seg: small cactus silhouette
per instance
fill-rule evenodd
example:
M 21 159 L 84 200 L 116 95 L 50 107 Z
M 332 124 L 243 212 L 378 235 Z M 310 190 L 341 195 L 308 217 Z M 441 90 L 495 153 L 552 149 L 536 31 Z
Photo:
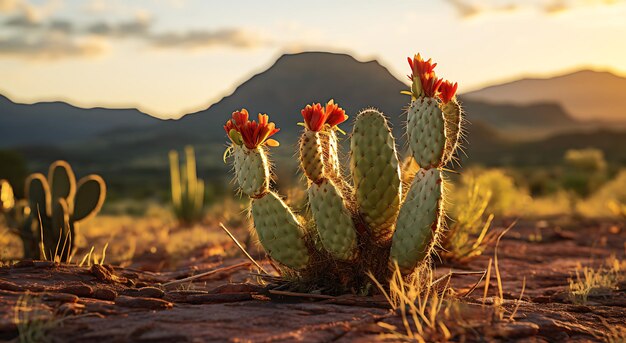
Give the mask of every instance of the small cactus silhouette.
M 198 221 L 202 218 L 204 206 L 204 196 L 205 186 L 204 181 L 197 177 L 195 154 L 192 146 L 185 146 L 185 163 L 179 165 L 179 155 L 175 150 L 171 150 L 169 153 L 171 184 L 171 191 L 174 214 L 181 223 L 188 224 Z
M 348 118 L 343 109 L 331 99 L 325 106 L 317 103 L 306 106 L 301 112 L 305 122 L 299 145 L 300 166 L 308 181 L 308 212 L 296 215 L 270 187 L 271 171 L 267 156 L 270 147 L 279 144 L 271 138 L 278 130 L 265 114 L 258 114 L 258 121 L 250 120 L 246 109 L 234 112 L 224 127 L 230 139 L 235 175 L 241 191 L 252 199 L 251 212 L 258 237 L 269 256 L 280 264 L 285 274 L 298 276 L 303 282 L 333 284 L 332 291 L 361 290 L 370 282 L 365 273 L 369 271 L 379 280 L 387 281 L 393 265 L 397 264 L 404 275 L 409 275 L 428 261 L 444 225 L 443 202 L 444 197 L 442 167 L 452 160 L 461 135 L 462 111 L 455 97 L 457 85 L 437 78 L 434 72 L 435 64 L 416 55 L 409 63 L 412 70 L 411 101 L 407 113 L 407 135 L 410 154 L 403 172 L 389 124 L 382 113 L 372 107 L 357 114 L 350 142 L 350 177 L 344 177 L 339 163 L 337 126 Z
M 50 167 L 48 177 L 40 173 L 30 174 L 25 183 L 26 200 L 14 200 L 12 188 L 6 181 L 0 180 L 0 209 L 9 227 L 19 235 L 23 242 L 24 258 L 39 259 L 44 257 L 53 258 L 57 257 L 62 261 L 67 261 L 72 253 L 75 241 L 75 232 L 79 223 L 97 214 L 103 205 L 106 195 L 106 184 L 100 176 L 94 174 L 84 177 L 77 182 L 71 167 L 66 161 L 56 161 Z

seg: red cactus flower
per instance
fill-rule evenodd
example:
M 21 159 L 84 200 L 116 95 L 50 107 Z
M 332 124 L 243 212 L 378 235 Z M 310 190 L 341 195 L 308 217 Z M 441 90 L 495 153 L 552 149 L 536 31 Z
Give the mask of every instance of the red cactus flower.
M 434 69 L 437 64 L 432 62 L 432 58 L 424 61 L 420 54 L 416 54 L 412 60 L 409 56 L 408 61 L 412 72 L 409 78 L 413 82 L 412 90 L 413 96 L 417 97 L 423 94 L 428 97 L 435 97 L 442 82 L 442 80 L 437 78 Z
M 432 63 L 432 59 L 429 59 L 425 62 L 419 53 L 416 56 L 415 54 L 412 60 L 409 56 L 407 59 L 410 66 L 412 72 L 409 78 L 412 82 L 416 75 L 430 74 L 434 74 L 434 69 L 438 63 Z
M 323 127 L 325 119 L 325 112 L 319 103 L 315 103 L 307 106 L 301 110 L 302 117 L 303 116 L 306 128 L 313 131 L 320 131 Z
M 247 110 L 243 109 L 242 110 L 233 112 L 232 117 L 224 126 L 224 128 L 232 142 L 239 145 L 244 145 L 250 149 L 254 149 L 261 145 L 266 144 L 270 146 L 276 146 L 279 144 L 274 139 L 268 139 L 281 129 L 276 128 L 274 123 L 269 121 L 269 116 L 266 114 L 258 114 L 258 122 L 248 120 L 248 114 Z
M 457 82 L 453 83 L 447 80 L 443 82 L 439 88 L 440 93 L 439 96 L 443 103 L 446 104 L 455 96 L 458 86 Z
M 249 116 L 248 112 L 245 108 L 240 111 L 236 111 L 232 113 L 232 119 L 234 120 L 234 124 L 238 127 L 243 127 L 248 120 Z
M 442 79 L 437 78 L 433 72 L 429 74 L 420 74 L 420 79 L 423 92 L 425 96 L 430 97 L 435 97 L 443 81 Z
M 331 127 L 337 126 L 338 124 L 342 123 L 347 120 L 348 116 L 345 114 L 345 110 L 342 109 L 339 105 L 334 103 L 334 100 L 331 99 L 326 105 L 326 123 Z
M 331 100 L 327 103 L 325 108 L 322 108 L 321 104 L 317 103 L 306 106 L 301 112 L 304 119 L 306 128 L 312 131 L 318 132 L 323 129 L 325 124 L 329 125 L 331 128 L 345 121 L 348 117 L 343 109 L 333 102 L 335 100 Z

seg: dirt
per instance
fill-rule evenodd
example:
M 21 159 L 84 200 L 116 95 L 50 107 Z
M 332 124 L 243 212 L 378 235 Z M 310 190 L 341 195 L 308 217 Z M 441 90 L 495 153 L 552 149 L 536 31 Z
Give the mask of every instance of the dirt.
M 45 336 L 52 342 L 243 342 L 247 341 L 260 342 L 302 341 L 311 342 L 368 342 L 376 339 L 391 341 L 401 340 L 400 334 L 406 334 L 400 315 L 389 308 L 383 296 L 363 297 L 349 295 L 336 297 L 313 294 L 308 296 L 274 291 L 258 284 L 251 263 L 244 258 L 232 257 L 188 266 L 175 271 L 150 272 L 137 269 L 102 266 L 81 267 L 37 261 L 24 261 L 0 269 L 0 340 L 16 340 L 26 329 L 16 325 L 16 304 L 27 293 L 39 302 L 33 304 L 44 312 Z M 451 332 L 447 336 L 439 329 L 424 329 L 428 342 L 448 338 L 453 341 L 522 341 L 527 342 L 604 341 L 612 328 L 626 328 L 626 283 L 590 296 L 585 303 L 573 301 L 569 295 L 569 280 L 579 266 L 598 266 L 612 255 L 621 260 L 626 259 L 626 228 L 623 223 L 590 222 L 562 225 L 558 219 L 519 223 L 501 240 L 498 252 L 499 270 L 502 278 L 503 302 L 499 304 L 498 288 L 493 269 L 487 298 L 483 298 L 484 282 L 477 283 L 481 275 L 456 273 L 464 271 L 484 271 L 494 255 L 493 246 L 477 258 L 464 265 L 448 265 L 439 261 L 436 273 L 440 277 L 452 270 L 450 300 L 439 321 Z M 175 281 L 208 272 L 205 277 L 185 282 Z M 526 287 L 520 299 L 524 277 Z M 34 326 L 30 330 L 42 330 Z

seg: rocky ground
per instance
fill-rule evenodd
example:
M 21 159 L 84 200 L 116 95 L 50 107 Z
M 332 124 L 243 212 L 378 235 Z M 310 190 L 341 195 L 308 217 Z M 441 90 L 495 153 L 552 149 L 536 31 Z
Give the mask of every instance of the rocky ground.
M 104 265 L 82 267 L 37 261 L 24 261 L 0 268 L 0 340 L 39 339 L 43 337 L 54 342 L 194 342 L 249 341 L 258 342 L 303 341 L 310 342 L 400 340 L 407 334 L 400 311 L 392 311 L 382 295 L 373 297 L 306 295 L 274 290 L 258 285 L 252 263 L 243 258 L 209 259 L 172 272 L 154 272 Z M 497 252 L 503 292 L 500 300 L 494 269 L 490 276 L 488 298 L 483 298 L 484 281 L 479 282 L 481 275 L 457 273 L 467 271 L 485 271 L 494 254 L 493 247 L 477 258 L 463 265 L 438 264 L 436 274 L 441 277 L 454 270 L 447 299 L 443 304 L 434 328 L 425 327 L 423 333 L 427 341 L 449 340 L 456 341 L 523 341 L 528 342 L 607 341 L 611 338 L 626 340 L 626 284 L 622 269 L 620 282 L 612 289 L 595 289 L 585 301 L 574 299 L 569 294 L 569 280 L 581 266 L 601 266 L 612 255 L 619 261 L 626 261 L 626 227 L 621 223 L 590 222 L 561 226 L 557 220 L 518 223 L 502 240 Z M 524 277 L 525 289 L 520 299 Z

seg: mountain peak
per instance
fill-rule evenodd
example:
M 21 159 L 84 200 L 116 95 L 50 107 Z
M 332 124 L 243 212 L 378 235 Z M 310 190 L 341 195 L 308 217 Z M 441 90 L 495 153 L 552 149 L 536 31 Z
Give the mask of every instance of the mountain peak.
M 574 72 L 549 78 L 529 78 L 492 86 L 464 94 L 465 98 L 474 100 L 485 101 L 493 103 L 506 103 L 518 105 L 525 105 L 540 102 L 557 102 L 571 115 L 579 120 L 594 121 L 600 120 L 605 121 L 626 122 L 626 79 L 607 71 L 598 71 L 585 69 Z

